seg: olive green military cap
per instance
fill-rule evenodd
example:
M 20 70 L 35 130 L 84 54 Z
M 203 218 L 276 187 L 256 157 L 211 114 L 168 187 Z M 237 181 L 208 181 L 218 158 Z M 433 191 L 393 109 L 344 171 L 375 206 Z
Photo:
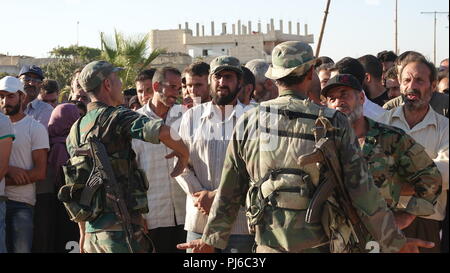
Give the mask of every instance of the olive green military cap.
M 300 76 L 303 75 L 315 64 L 316 60 L 311 47 L 306 43 L 294 41 L 289 41 L 280 44 L 276 46 L 273 50 L 272 55 L 272 64 L 269 68 L 265 75 L 268 79 L 276 80 L 280 79 L 289 75 L 296 75 Z
M 91 91 L 96 88 L 101 84 L 103 80 L 107 78 L 111 73 L 116 72 L 123 70 L 124 69 L 119 67 L 115 67 L 108 62 L 104 61 L 93 61 L 85 66 L 81 72 L 79 76 L 78 81 L 82 88 L 87 92 Z
M 243 72 L 242 70 L 240 61 L 236 58 L 231 56 L 221 56 L 212 60 L 210 64 L 210 70 L 211 75 L 213 75 L 221 71 L 226 70 L 231 70 L 241 75 Z

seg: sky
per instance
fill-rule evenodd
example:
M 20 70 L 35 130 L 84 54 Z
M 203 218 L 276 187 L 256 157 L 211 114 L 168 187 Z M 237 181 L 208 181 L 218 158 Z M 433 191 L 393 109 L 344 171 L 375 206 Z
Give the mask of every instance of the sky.
M 252 21 L 254 30 L 259 20 L 262 24 L 264 33 L 271 18 L 275 19 L 276 29 L 280 19 L 284 19 L 285 33 L 289 20 L 294 21 L 294 32 L 298 21 L 302 24 L 300 32 L 304 31 L 303 23 L 308 23 L 310 33 L 315 34 L 315 41 L 318 41 L 326 4 L 326 0 L 229 0 L 225 1 L 215 0 L 126 0 L 24 0 L 18 1 L 0 0 L 2 8 L 2 23 L 0 27 L 0 54 L 23 55 L 43 58 L 48 56 L 52 48 L 59 46 L 69 46 L 77 43 L 77 38 L 80 45 L 100 48 L 100 32 L 111 35 L 115 29 L 129 35 L 148 33 L 152 29 L 177 29 L 179 24 L 184 25 L 185 21 L 189 22 L 190 28 L 194 29 L 197 22 L 205 25 L 207 33 L 210 33 L 210 22 L 214 20 L 216 24 L 216 33 L 220 33 L 221 23 L 226 22 L 230 31 L 231 25 L 239 20 L 243 22 Z M 394 20 L 395 0 L 331 0 L 331 5 L 320 55 L 330 56 L 336 61 L 346 56 L 357 57 L 367 54 L 377 54 L 380 50 L 394 50 Z M 399 44 L 400 52 L 411 50 L 419 51 L 433 61 L 434 14 L 421 14 L 422 11 L 441 11 L 446 12 L 450 9 L 448 0 L 398 0 L 399 4 L 398 22 Z M 446 14 L 437 15 L 437 61 L 448 57 L 449 47 L 449 20 Z M 312 44 L 314 51 L 318 44 Z

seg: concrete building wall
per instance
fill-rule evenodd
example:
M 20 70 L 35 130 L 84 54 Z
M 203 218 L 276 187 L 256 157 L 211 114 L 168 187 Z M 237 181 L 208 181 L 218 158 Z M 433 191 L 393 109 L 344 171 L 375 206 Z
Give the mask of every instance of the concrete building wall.
M 16 66 L 2 65 L 0 65 L 0 73 L 6 73 L 12 76 L 17 76 L 20 71 L 20 67 Z
M 180 30 L 166 30 L 162 31 L 158 30 L 152 30 L 150 34 L 150 45 L 151 49 L 159 48 L 161 49 L 165 49 L 169 52 L 179 52 L 186 53 L 185 34 L 192 36 L 192 30 L 187 30 L 182 29 Z
M 150 66 L 153 68 L 161 68 L 167 66 L 173 67 L 176 68 L 182 72 L 187 66 L 191 64 L 193 60 L 192 57 L 186 54 L 182 53 L 168 53 L 166 54 L 162 54 L 155 59 L 151 64 Z

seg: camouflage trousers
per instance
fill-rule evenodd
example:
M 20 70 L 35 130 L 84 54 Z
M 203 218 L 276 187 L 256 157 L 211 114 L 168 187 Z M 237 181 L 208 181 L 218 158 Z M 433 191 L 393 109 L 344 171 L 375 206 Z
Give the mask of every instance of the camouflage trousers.
M 130 253 L 128 245 L 126 241 L 126 236 L 124 231 L 99 231 L 101 232 L 86 233 L 85 237 L 84 248 L 85 253 Z M 151 242 L 147 235 L 141 230 L 139 230 L 134 233 L 134 237 L 131 241 L 131 245 L 134 253 L 150 253 L 154 250 Z
M 267 253 L 271 254 L 280 253 L 291 253 L 279 247 L 273 247 L 261 245 L 256 246 L 256 253 Z M 315 248 L 307 249 L 300 251 L 294 253 L 329 253 L 329 246 L 328 244 Z

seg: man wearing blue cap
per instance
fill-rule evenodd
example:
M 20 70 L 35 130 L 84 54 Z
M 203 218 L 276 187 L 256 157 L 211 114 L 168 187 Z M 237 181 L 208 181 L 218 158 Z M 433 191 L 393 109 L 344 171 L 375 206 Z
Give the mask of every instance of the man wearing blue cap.
M 43 70 L 42 72 L 41 68 L 35 65 L 24 65 L 21 69 L 19 74 L 19 78 L 24 85 L 24 89 L 26 96 L 24 103 L 25 106 L 24 113 L 31 116 L 38 121 L 48 129 L 48 124 L 53 108 L 52 106 L 42 101 L 37 99 L 41 88 L 44 77 Z

